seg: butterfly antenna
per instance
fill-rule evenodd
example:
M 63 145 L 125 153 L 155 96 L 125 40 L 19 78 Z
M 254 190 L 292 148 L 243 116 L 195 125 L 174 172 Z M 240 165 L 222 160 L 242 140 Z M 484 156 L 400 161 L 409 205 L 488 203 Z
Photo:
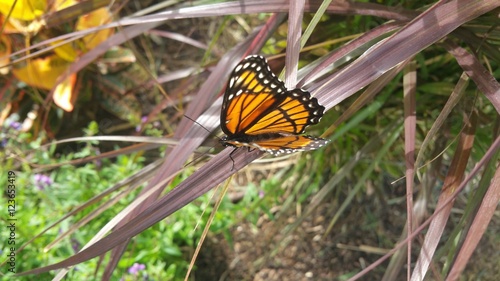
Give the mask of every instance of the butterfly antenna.
M 216 135 L 201 124 L 187 115 L 183 114 L 183 116 L 190 120 L 194 123 L 198 125 L 202 128 L 206 130 L 211 136 L 214 136 L 220 140 L 222 139 L 220 137 Z M 186 167 L 199 160 L 204 156 L 208 154 L 208 151 L 215 147 L 210 147 L 206 152 L 202 153 L 201 154 L 199 157 L 195 158 L 191 161 L 184 165 L 184 167 Z
M 183 115 L 183 116 L 190 120 L 194 123 L 198 124 L 200 127 L 204 129 L 211 134 L 213 133 L 205 127 L 195 120 L 184 114 Z
M 220 137 L 216 135 L 201 124 L 195 120 L 184 114 L 183 115 L 183 116 L 190 120 L 194 123 L 198 125 L 202 128 L 206 130 L 210 135 L 215 137 L 220 140 L 222 140 L 222 138 L 220 138 Z

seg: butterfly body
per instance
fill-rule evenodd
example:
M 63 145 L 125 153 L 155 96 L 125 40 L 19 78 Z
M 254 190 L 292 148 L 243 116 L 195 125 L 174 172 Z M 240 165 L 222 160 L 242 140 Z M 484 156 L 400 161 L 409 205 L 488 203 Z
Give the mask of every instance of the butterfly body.
M 326 144 L 329 140 L 302 135 L 308 125 L 317 124 L 323 115 L 324 107 L 319 104 L 316 98 L 310 96 L 309 92 L 300 89 L 286 90 L 284 83 L 275 76 L 270 69 L 265 58 L 253 55 L 244 59 L 236 66 L 229 80 L 224 97 L 221 115 L 221 129 L 228 136 L 221 138 L 221 143 L 225 146 L 257 148 L 276 156 L 282 154 L 316 149 Z
M 225 136 L 221 141 L 224 146 L 256 148 L 260 150 L 265 151 L 275 156 L 278 156 L 282 154 L 287 154 L 299 151 L 313 150 L 322 146 L 325 140 L 323 139 L 310 136 L 299 136 L 290 134 L 270 133 L 257 135 L 251 137 L 243 136 L 241 138 L 233 137 L 229 139 Z

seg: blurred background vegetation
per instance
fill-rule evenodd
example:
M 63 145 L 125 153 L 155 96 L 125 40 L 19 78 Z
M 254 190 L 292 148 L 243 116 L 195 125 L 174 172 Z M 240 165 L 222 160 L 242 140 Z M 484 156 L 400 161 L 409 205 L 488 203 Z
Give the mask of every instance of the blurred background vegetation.
M 171 139 L 190 104 L 197 102 L 196 93 L 222 56 L 268 20 L 271 14 L 264 13 L 185 18 L 168 21 L 118 46 L 111 47 L 101 56 L 78 71 L 69 71 L 82 56 L 124 28 L 120 26 L 79 35 L 79 31 L 102 26 L 133 15 L 141 15 L 161 10 L 214 4 L 222 1 L 33 1 L 0 1 L 1 33 L 0 92 L 0 183 L 5 186 L 9 180 L 8 171 L 15 171 L 16 199 L 16 245 L 24 247 L 18 255 L 16 271 L 21 272 L 57 262 L 76 253 L 107 223 L 137 198 L 160 164 L 168 145 L 158 143 L 158 138 Z M 333 141 L 324 149 L 283 158 L 266 157 L 251 164 L 231 178 L 229 193 L 209 192 L 132 239 L 111 276 L 111 280 L 184 280 L 196 247 L 211 213 L 215 212 L 208 235 L 197 258 L 190 280 L 347 280 L 391 250 L 403 235 L 407 220 L 405 166 L 403 70 L 362 107 L 343 116 L 364 96 L 361 90 L 327 111 L 319 125 L 307 130 L 312 135 L 324 135 Z M 464 115 L 475 119 L 474 143 L 464 176 L 472 169 L 499 135 L 499 113 L 473 82 L 464 81 L 463 70 L 446 48 L 446 43 L 439 42 L 418 53 L 412 61 L 416 74 L 415 110 L 417 117 L 415 145 L 418 149 L 452 97 L 456 100 L 429 144 L 415 182 L 415 204 L 420 222 L 432 214 L 457 148 L 460 134 L 464 131 Z M 404 15 L 415 15 L 431 6 L 435 1 L 373 1 L 373 16 L 366 13 L 323 14 L 300 55 L 299 69 L 330 54 L 348 42 L 388 21 L 376 7 Z M 457 197 L 426 280 L 443 280 L 456 256 L 464 220 L 480 203 L 477 193 L 484 191 L 498 166 L 498 150 L 480 177 L 473 179 Z M 500 77 L 499 61 L 500 23 L 497 9 L 464 26 L 461 32 L 474 33 L 479 42 L 458 42 L 478 58 L 496 80 Z M 461 280 L 500 280 L 500 215 L 497 209 Z M 169 183 L 164 193 L 175 187 L 221 150 L 216 131 Z M 288 35 L 288 25 L 286 19 L 274 31 L 261 50 L 277 75 L 283 67 Z M 106 255 L 77 265 L 67 276 L 68 280 L 99 280 L 110 257 Z M 365 280 L 402 280 L 406 274 L 405 263 L 395 270 L 386 261 L 364 276 Z M 425 232 L 414 240 L 412 259 L 417 260 Z M 3 221 L 7 224 L 7 193 L 2 197 Z M 309 26 L 314 14 L 305 12 L 302 27 Z M 119 136 L 144 137 L 140 145 Z M 55 272 L 41 274 L 38 280 L 52 280 Z M 10 249 L 4 242 L 0 251 L 5 258 Z M 1 241 L 7 241 L 9 232 L 1 230 Z M 73 36 L 69 45 L 62 41 L 65 34 Z M 8 264 L 3 263 L 1 273 L 7 274 Z M 219 199 L 222 205 L 215 211 L 214 204 Z M 15 280 L 34 280 L 32 275 Z M 99 137 L 118 136 L 106 141 Z M 61 143 L 55 141 L 80 138 Z

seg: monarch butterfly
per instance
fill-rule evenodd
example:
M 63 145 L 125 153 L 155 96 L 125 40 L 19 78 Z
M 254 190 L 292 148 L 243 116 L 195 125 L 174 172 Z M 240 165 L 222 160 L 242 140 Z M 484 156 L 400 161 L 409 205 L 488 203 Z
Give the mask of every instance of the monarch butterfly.
M 234 69 L 229 79 L 223 100 L 221 115 L 221 129 L 227 135 L 220 140 L 223 146 L 257 148 L 275 156 L 300 151 L 314 150 L 327 144 L 329 140 L 301 134 L 308 125 L 317 124 L 323 115 L 325 108 L 319 104 L 316 98 L 311 97 L 310 93 L 299 88 L 288 91 L 283 83 L 273 73 L 264 57 L 256 55 L 251 55 L 242 60 Z

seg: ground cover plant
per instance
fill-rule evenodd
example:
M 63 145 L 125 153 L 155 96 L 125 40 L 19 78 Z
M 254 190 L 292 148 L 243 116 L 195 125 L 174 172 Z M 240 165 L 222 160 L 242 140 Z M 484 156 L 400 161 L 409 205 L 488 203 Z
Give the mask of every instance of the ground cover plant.
M 370 2 L 268 0 L 264 1 L 117 1 L 1 1 L 2 45 L 0 67 L 1 183 L 15 188 L 17 229 L 0 233 L 4 241 L 15 232 L 16 248 L 2 247 L 2 256 L 15 255 L 15 271 L 6 257 L 1 269 L 6 279 L 32 280 L 35 273 L 43 280 L 64 279 L 137 280 L 144 277 L 156 280 L 357 280 L 442 280 L 475 279 L 494 280 L 498 279 L 500 172 L 498 159 L 500 98 L 498 1 L 388 1 Z M 299 86 L 308 91 L 327 109 L 320 123 L 307 129 L 307 133 L 331 140 L 321 150 L 273 158 L 258 150 L 224 148 L 219 144 L 221 103 L 229 75 L 238 62 L 249 54 L 262 54 L 289 90 Z M 8 206 L 13 188 L 6 188 L 2 199 Z

